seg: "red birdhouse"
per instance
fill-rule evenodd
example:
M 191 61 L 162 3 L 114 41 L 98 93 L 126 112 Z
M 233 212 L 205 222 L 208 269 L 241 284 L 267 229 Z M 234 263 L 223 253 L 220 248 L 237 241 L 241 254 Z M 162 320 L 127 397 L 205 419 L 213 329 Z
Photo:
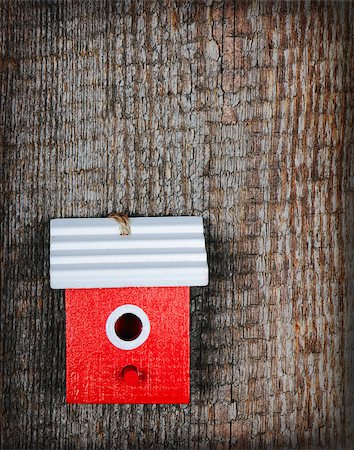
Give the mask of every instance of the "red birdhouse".
M 189 353 L 189 287 L 208 284 L 208 272 L 202 218 L 196 217 L 162 217 L 158 218 L 133 218 L 128 222 L 118 222 L 113 218 L 91 219 L 55 219 L 51 221 L 50 262 L 51 288 L 66 290 L 66 394 L 68 403 L 188 403 L 190 394 Z

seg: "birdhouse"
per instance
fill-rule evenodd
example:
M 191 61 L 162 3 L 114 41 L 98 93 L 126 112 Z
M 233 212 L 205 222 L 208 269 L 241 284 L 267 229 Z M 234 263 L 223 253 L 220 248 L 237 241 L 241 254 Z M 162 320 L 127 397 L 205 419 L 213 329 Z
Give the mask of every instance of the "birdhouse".
M 66 397 L 68 403 L 188 403 L 190 395 L 189 342 L 189 286 L 202 286 L 208 284 L 208 271 L 202 217 L 169 217 L 135 218 L 120 220 L 115 218 L 52 219 L 50 229 L 50 279 L 52 289 L 65 289 L 66 305 Z

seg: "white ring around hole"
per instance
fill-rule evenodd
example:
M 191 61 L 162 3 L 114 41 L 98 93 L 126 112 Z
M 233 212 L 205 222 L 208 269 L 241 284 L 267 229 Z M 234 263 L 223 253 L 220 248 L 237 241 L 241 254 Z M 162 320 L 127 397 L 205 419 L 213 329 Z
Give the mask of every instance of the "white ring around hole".
M 137 348 L 143 344 L 147 339 L 150 333 L 150 322 L 148 317 L 146 313 L 139 307 L 135 305 L 129 304 L 125 304 L 127 305 L 122 305 L 115 309 L 109 316 L 106 322 L 106 334 L 110 342 L 115 346 L 120 349 L 125 350 L 132 350 Z M 137 338 L 131 341 L 126 341 L 119 338 L 116 333 L 115 329 L 115 325 L 117 321 L 121 315 L 129 313 L 136 315 L 140 320 L 142 324 L 142 328 L 141 332 Z

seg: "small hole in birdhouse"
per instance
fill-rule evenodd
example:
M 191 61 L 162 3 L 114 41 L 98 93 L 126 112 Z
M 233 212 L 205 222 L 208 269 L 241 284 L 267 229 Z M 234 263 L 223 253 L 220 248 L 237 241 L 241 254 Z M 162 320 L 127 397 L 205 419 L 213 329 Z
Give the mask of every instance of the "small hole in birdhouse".
M 126 313 L 119 317 L 115 324 L 115 332 L 119 338 L 125 341 L 131 341 L 137 339 L 141 333 L 142 329 L 142 323 L 139 317 L 132 313 Z

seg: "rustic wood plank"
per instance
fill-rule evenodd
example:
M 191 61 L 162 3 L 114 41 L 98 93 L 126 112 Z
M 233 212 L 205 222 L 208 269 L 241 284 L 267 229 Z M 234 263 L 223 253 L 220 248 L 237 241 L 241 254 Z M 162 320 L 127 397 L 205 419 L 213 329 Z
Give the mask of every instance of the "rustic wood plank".
M 205 449 L 294 447 L 349 448 L 353 440 L 353 364 L 354 230 L 353 91 L 353 4 L 349 2 L 255 2 L 25 1 L 1 1 L 1 122 L 3 205 L 1 231 L 3 242 L 2 301 L 2 449 L 110 448 L 191 448 Z M 115 210 L 135 215 L 163 215 L 200 214 L 205 217 L 211 278 L 209 287 L 191 290 L 192 401 L 190 406 L 66 405 L 64 401 L 65 377 L 65 325 L 63 292 L 49 289 L 49 219 L 55 217 L 102 217 Z

